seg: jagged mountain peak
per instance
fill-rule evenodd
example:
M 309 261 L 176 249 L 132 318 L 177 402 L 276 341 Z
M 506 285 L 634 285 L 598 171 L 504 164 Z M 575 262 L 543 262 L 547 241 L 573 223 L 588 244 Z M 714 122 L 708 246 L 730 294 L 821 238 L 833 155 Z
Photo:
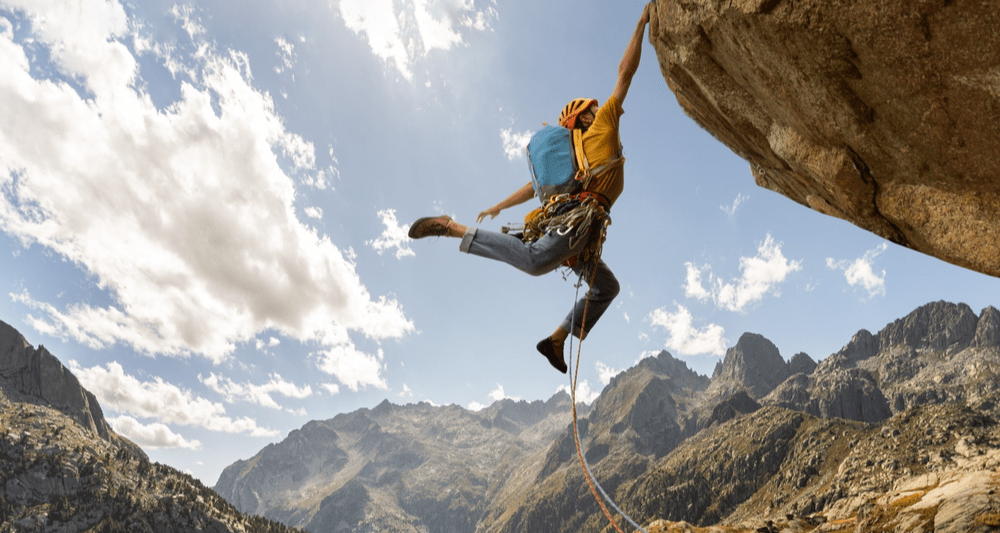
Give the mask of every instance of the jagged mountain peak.
M 777 347 L 769 340 L 760 334 L 747 332 L 742 335 L 734 347 L 727 350 L 725 358 L 716 367 L 713 373 L 710 390 L 712 397 L 726 397 L 744 389 L 752 398 L 761 398 L 790 376 L 789 366 L 782 357 Z
M 77 421 L 81 426 L 106 440 L 113 440 L 130 449 L 133 454 L 145 458 L 145 453 L 136 445 L 114 433 L 104 418 L 103 412 L 95 396 L 84 388 L 76 377 L 53 355 L 41 344 L 36 350 L 15 328 L 0 320 L 0 386 L 10 394 L 18 394 L 58 410 Z
M 676 358 L 666 350 L 662 350 L 656 355 L 640 359 L 636 365 L 621 372 L 611 379 L 608 386 L 613 386 L 618 379 L 632 380 L 638 374 L 650 373 L 671 379 L 680 383 L 693 384 L 700 381 L 704 381 L 707 387 L 708 378 L 690 369 L 686 362 Z
M 661 350 L 658 355 L 642 359 L 636 367 L 647 367 L 653 370 L 669 376 L 673 379 L 681 381 L 691 380 L 706 379 L 706 377 L 699 374 L 689 368 L 686 362 L 676 358 L 666 350 Z
M 846 367 L 853 366 L 856 362 L 867 359 L 877 354 L 880 348 L 880 342 L 878 337 L 872 334 L 866 329 L 862 329 L 853 335 L 850 341 L 839 351 L 820 363 L 819 367 Z
M 987 396 L 997 389 L 994 377 L 1000 368 L 994 354 L 1000 349 L 1000 313 L 992 307 L 986 308 L 978 318 L 968 305 L 939 301 L 924 305 L 886 326 L 874 335 L 862 329 L 839 351 L 820 363 L 812 373 L 784 383 L 762 402 L 767 404 L 785 406 L 823 417 L 838 417 L 867 422 L 877 422 L 914 406 L 929 403 L 970 401 Z
M 981 348 L 1000 345 L 1000 314 L 992 307 L 984 308 L 982 317 L 978 317 L 967 304 L 938 301 L 921 306 L 904 317 L 891 322 L 874 335 L 865 329 L 860 329 L 842 349 L 821 362 L 819 366 L 824 369 L 852 367 L 877 355 L 902 350 L 942 352 L 948 354 L 954 354 L 974 345 Z
M 788 363 L 789 372 L 791 375 L 800 374 L 811 374 L 817 366 L 817 363 L 807 354 L 803 352 L 799 352 L 790 359 Z
M 882 350 L 896 346 L 903 345 L 919 350 L 930 349 L 928 350 L 956 352 L 968 347 L 973 341 L 979 319 L 969 306 L 963 303 L 955 304 L 943 301 L 938 301 L 921 306 L 903 318 L 899 319 L 888 325 L 878 334 Z
M 994 306 L 989 306 L 981 312 L 972 344 L 972 346 L 980 349 L 1000 347 L 1000 312 Z

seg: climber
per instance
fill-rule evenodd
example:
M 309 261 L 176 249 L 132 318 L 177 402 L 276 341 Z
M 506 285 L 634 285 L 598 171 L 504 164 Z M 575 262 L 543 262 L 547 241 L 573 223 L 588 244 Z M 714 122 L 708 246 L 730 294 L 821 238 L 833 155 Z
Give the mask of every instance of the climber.
M 527 239 L 529 223 L 523 236 L 486 231 L 460 224 L 447 215 L 420 218 L 412 224 L 408 234 L 411 239 L 440 236 L 461 238 L 460 251 L 505 262 L 531 275 L 543 275 L 562 265 L 568 266 L 590 284 L 589 296 L 580 300 L 553 333 L 535 346 L 560 373 L 568 370 L 563 354 L 563 345 L 570 332 L 583 340 L 619 292 L 618 281 L 599 255 L 605 228 L 610 222 L 607 213 L 623 191 L 624 177 L 619 134 L 619 118 L 624 112 L 622 105 L 639 64 L 644 33 L 655 6 L 648 3 L 641 15 L 618 70 L 617 82 L 611 97 L 602 105 L 591 99 L 575 99 L 564 107 L 558 119 L 559 125 L 570 130 L 580 130 L 574 137 L 578 147 L 575 155 L 596 171 L 587 180 L 582 192 L 545 197 L 537 190 L 544 207 L 533 212 L 541 222 L 534 221 L 539 234 Z M 479 214 L 475 222 L 480 223 L 488 215 L 493 220 L 502 210 L 524 203 L 537 195 L 534 181 L 523 186 L 503 201 Z

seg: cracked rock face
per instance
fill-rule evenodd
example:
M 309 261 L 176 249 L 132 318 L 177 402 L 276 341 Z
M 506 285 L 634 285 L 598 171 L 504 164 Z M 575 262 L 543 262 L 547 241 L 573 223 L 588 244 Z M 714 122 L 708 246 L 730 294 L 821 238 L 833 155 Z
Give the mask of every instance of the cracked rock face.
M 660 0 L 649 32 L 665 78 L 685 112 L 749 163 L 756 183 L 820 212 L 840 218 L 894 242 L 972 270 L 1000 277 L 1000 196 L 995 180 L 1000 170 L 1000 31 L 1000 13 L 991 2 L 952 0 L 855 2 L 844 0 L 735 0 L 724 2 L 705 0 Z

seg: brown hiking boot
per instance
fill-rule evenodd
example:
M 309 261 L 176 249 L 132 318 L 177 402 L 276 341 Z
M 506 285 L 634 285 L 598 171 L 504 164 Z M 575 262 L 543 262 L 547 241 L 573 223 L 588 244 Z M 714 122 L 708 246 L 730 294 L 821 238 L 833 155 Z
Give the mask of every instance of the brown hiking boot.
M 412 239 L 419 239 L 431 236 L 445 236 L 449 235 L 448 225 L 454 220 L 449 216 L 443 215 L 434 217 L 423 217 L 416 220 L 409 229 L 408 237 Z
M 546 337 L 535 346 L 537 350 L 546 357 L 551 365 L 562 373 L 567 373 L 568 368 L 563 356 L 563 342 L 556 343 L 551 337 Z

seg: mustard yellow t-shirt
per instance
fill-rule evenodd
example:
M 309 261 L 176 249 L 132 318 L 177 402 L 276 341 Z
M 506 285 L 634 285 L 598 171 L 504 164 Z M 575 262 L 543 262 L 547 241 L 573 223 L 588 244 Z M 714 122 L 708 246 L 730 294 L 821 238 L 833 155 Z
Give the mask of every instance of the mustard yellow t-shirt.
M 616 97 L 611 96 L 599 109 L 591 126 L 583 135 L 582 139 L 584 150 L 591 168 L 601 165 L 608 160 L 620 155 L 621 149 L 619 134 L 619 118 L 625 112 Z M 614 166 L 593 179 L 588 187 L 588 191 L 602 194 L 612 206 L 623 191 L 624 185 L 623 159 Z

